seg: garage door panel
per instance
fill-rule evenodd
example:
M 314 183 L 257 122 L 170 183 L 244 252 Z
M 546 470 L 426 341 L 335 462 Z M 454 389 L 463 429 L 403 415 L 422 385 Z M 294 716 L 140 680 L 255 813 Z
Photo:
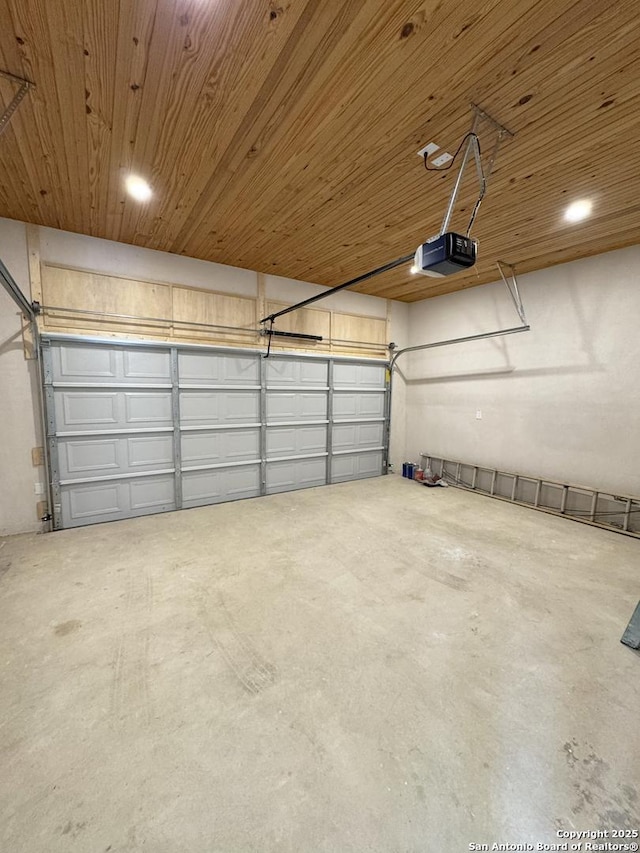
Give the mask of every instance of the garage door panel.
M 95 426 L 114 428 L 118 425 L 121 415 L 120 407 L 121 395 L 116 392 L 62 391 L 55 391 L 55 406 L 56 422 L 58 430 L 79 431 L 89 429 Z
M 333 460 L 332 465 L 332 483 L 337 483 L 352 480 L 379 476 L 381 475 L 383 456 L 382 451 L 335 456 Z
M 384 425 L 382 422 L 362 424 L 355 423 L 334 425 L 332 446 L 334 451 L 338 451 L 352 449 L 358 449 L 368 447 L 382 447 L 384 439 Z
M 75 391 L 55 390 L 55 406 L 56 424 L 58 432 L 115 429 L 154 427 L 168 427 L 172 425 L 171 392 L 143 391 L 136 392 L 96 390 L 81 390 Z
M 171 382 L 170 349 L 155 349 L 112 347 L 105 345 L 76 345 L 55 346 L 52 350 L 52 362 L 53 382 L 60 384 L 78 384 L 85 382 L 92 385 L 99 384 L 167 384 Z
M 58 443 L 58 455 L 61 480 L 94 478 L 173 467 L 173 438 L 171 433 L 158 435 L 119 437 L 89 438 L 61 438 Z
M 270 357 L 266 367 L 266 380 L 268 386 L 278 385 L 287 386 L 327 386 L 328 380 L 328 362 L 307 360 L 281 359 Z
M 312 426 L 282 427 L 269 427 L 267 430 L 266 443 L 267 457 L 311 454 L 327 451 L 327 429 L 325 425 L 314 425 Z
M 60 477 L 63 481 L 72 477 L 87 477 L 101 473 L 115 473 L 119 467 L 119 442 L 117 438 L 89 439 L 60 439 L 58 446 Z
M 260 429 L 206 432 L 194 432 L 184 433 L 181 438 L 182 460 L 183 468 L 207 464 L 217 464 L 259 459 L 260 453 Z
M 345 418 L 384 418 L 385 397 L 384 393 L 379 393 L 336 392 L 334 396 L 334 416 L 336 419 Z
M 187 472 L 183 473 L 183 506 L 187 508 L 259 496 L 260 492 L 260 466 L 256 464 L 234 468 L 224 468 L 207 471 Z
M 122 439 L 125 450 L 125 456 L 122 467 L 130 471 L 148 470 L 159 467 L 171 467 L 173 463 L 173 437 L 172 433 L 158 435 L 129 437 Z
M 334 376 L 333 374 L 334 387 L 338 388 L 342 386 L 365 388 L 378 388 L 384 391 L 386 380 L 386 367 L 383 365 L 377 365 L 346 363 L 335 362 L 334 367 Z
M 326 392 L 310 392 L 305 391 L 301 392 L 267 392 L 266 409 L 267 423 L 276 422 L 310 420 L 325 420 L 327 416 L 327 404 L 328 398 Z
M 116 363 L 118 354 L 116 350 L 107 346 L 99 347 L 91 347 L 80 345 L 66 345 L 62 347 L 54 347 L 52 352 L 53 378 L 56 382 L 89 380 L 93 382 L 99 381 L 114 382 L 117 378 L 117 368 Z
M 170 355 L 169 351 L 156 351 L 147 349 L 122 350 L 122 379 L 138 383 L 142 380 L 156 381 L 166 383 L 171 382 L 171 374 Z
M 173 509 L 174 495 L 174 477 L 151 477 L 141 480 L 131 480 L 128 484 L 130 492 L 130 508 L 133 513 L 140 510 L 153 508 L 160 509 L 171 504 Z
M 126 423 L 139 427 L 143 425 L 156 426 L 163 426 L 172 424 L 171 394 L 167 392 L 148 392 L 125 392 L 123 396 L 125 407 L 125 415 Z
M 180 391 L 180 410 L 181 424 L 188 426 L 198 426 L 219 424 L 258 423 L 260 419 L 260 391 Z
M 69 516 L 70 521 L 82 521 L 89 524 L 93 519 L 100 520 L 100 516 L 117 514 L 123 512 L 120 492 L 123 484 L 117 483 L 109 483 L 107 484 L 98 484 L 91 486 L 81 486 L 63 487 L 62 492 L 63 502 L 68 501 L 70 509 Z
M 326 483 L 326 457 L 314 459 L 267 462 L 266 486 L 267 494 L 271 494 L 323 485 Z
M 161 475 L 141 480 L 121 480 L 116 482 L 61 486 L 61 505 L 65 528 L 73 527 L 127 518 L 175 509 L 173 475 Z
M 181 352 L 178 357 L 180 382 L 190 384 L 204 384 L 259 385 L 260 377 L 260 365 L 259 358 L 254 355 L 240 355 L 192 352 Z

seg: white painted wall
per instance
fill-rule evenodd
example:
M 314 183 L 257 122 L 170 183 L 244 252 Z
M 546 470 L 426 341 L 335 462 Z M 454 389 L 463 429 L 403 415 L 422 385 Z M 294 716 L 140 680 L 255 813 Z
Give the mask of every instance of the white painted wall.
M 34 487 L 36 483 L 44 483 L 44 469 L 32 467 L 31 449 L 42 443 L 34 403 L 34 395 L 37 391 L 37 374 L 35 362 L 24 359 L 19 309 L 3 288 L 0 288 L 0 535 L 38 530 L 41 526 L 36 511 L 37 502 L 43 498 L 35 494 Z M 0 257 L 28 298 L 30 291 L 25 226 L 21 223 L 0 219 Z
M 31 448 L 42 442 L 36 441 L 35 410 L 35 369 L 24 361 L 20 337 L 13 339 L 20 327 L 14 304 L 0 287 L 0 507 L 0 535 L 38 529 L 34 483 L 43 480 L 42 472 L 31 467 Z M 256 272 L 43 227 L 40 231 L 40 249 L 42 261 L 103 273 L 187 285 L 247 296 L 257 296 L 258 278 Z M 27 295 L 29 290 L 26 226 L 22 223 L 0 218 L 0 256 Z M 346 291 L 321 303 L 328 308 L 382 318 L 387 315 L 387 301 L 376 297 Z M 269 275 L 265 279 L 265 291 L 268 298 L 285 302 L 295 302 L 326 289 L 317 285 Z M 404 455 L 404 389 L 401 379 L 396 385 L 393 404 L 392 461 L 401 462 Z M 393 303 L 391 318 L 392 339 L 406 343 L 408 332 L 407 305 Z
M 421 451 L 470 463 L 622 493 L 640 495 L 640 245 L 520 276 L 519 283 L 531 332 L 406 355 L 400 363 L 407 376 L 407 455 L 416 460 Z M 416 303 L 410 307 L 410 345 L 519 325 L 519 320 L 502 282 Z

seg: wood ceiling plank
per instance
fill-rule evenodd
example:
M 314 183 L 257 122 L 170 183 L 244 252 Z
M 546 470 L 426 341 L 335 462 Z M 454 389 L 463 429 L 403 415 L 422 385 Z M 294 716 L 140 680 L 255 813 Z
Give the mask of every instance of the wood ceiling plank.
M 536 258 L 523 264 L 523 271 L 533 271 L 546 268 L 556 264 L 574 260 L 575 249 L 572 244 L 561 248 L 555 248 L 551 250 L 547 250 L 541 258 Z M 609 251 L 611 237 L 610 233 L 602 233 L 598 236 L 593 236 L 584 241 L 584 250 L 582 257 L 588 257 Z M 617 249 L 637 244 L 638 238 L 638 228 L 625 229 L 622 227 L 626 220 L 626 215 L 622 215 L 612 222 L 615 229 L 617 221 L 621 226 L 615 230 L 618 244 Z
M 206 65 L 199 59 L 210 51 L 215 55 L 216 45 L 211 43 L 217 19 L 208 5 L 197 1 L 178 6 L 170 0 L 160 0 L 158 18 L 163 27 L 154 31 L 147 77 L 150 85 L 143 85 L 141 120 L 145 132 L 136 138 L 134 158 L 142 175 L 151 182 L 155 197 L 143 208 L 131 201 L 125 205 L 121 237 L 129 242 L 151 244 L 153 221 L 161 223 L 172 193 L 183 183 L 183 170 L 176 162 L 176 155 L 184 145 L 185 132 L 191 127 L 193 107 L 206 78 Z M 205 152 L 200 150 L 201 161 L 207 162 Z M 178 205 L 174 202 L 174 214 Z
M 528 216 L 542 214 L 545 208 L 553 211 L 554 218 L 559 215 L 563 204 L 562 195 L 572 196 L 584 189 L 590 194 L 603 192 L 598 187 L 607 187 L 610 191 L 616 189 L 616 177 L 620 172 L 620 163 L 628 151 L 628 143 L 614 137 L 618 130 L 611 130 L 612 136 L 608 138 L 603 130 L 600 140 L 607 155 L 601 154 L 599 161 L 588 160 L 587 156 L 593 157 L 598 147 L 594 141 L 584 140 L 584 151 L 572 151 L 576 161 L 582 153 L 582 163 L 573 163 L 569 181 L 566 166 L 570 163 L 571 147 L 562 156 L 563 164 L 545 162 L 544 170 L 519 180 L 494 182 L 481 210 L 478 227 L 473 232 L 483 240 L 491 231 L 493 221 L 501 229 L 504 225 L 501 211 L 507 204 L 512 210 L 510 226 L 515 228 L 520 210 L 529 208 Z M 421 221 L 419 205 L 401 205 L 399 211 L 409 223 Z M 458 214 L 452 224 L 460 223 L 463 218 L 460 212 L 468 202 L 463 202 L 457 209 Z M 629 121 L 629 131 L 633 130 L 635 110 L 631 109 L 628 113 Z M 425 228 L 417 237 L 422 238 L 428 235 Z M 398 223 L 393 232 L 401 228 Z M 615 127 L 625 127 L 624 122 Z M 426 181 L 425 192 L 429 185 Z M 527 177 L 535 179 L 530 182 Z M 437 226 L 439 221 L 431 224 Z
M 354 229 L 356 223 L 353 221 L 362 216 L 362 212 L 359 208 L 357 201 L 358 197 L 356 194 L 354 198 L 344 198 L 342 204 L 342 210 L 338 207 L 332 207 L 331 213 L 331 217 L 334 233 L 338 232 L 347 233 Z M 363 177 L 360 175 L 360 184 L 365 185 L 373 198 L 382 198 L 384 203 L 384 195 L 379 191 L 384 184 L 385 178 L 388 184 L 388 178 L 384 170 L 382 163 L 376 163 L 372 168 L 372 173 L 379 177 L 377 181 L 375 177 L 371 184 L 365 183 Z M 398 191 L 394 193 L 394 197 L 399 196 L 406 198 L 411 187 L 398 187 Z M 290 241 L 284 240 L 280 240 L 280 244 L 282 251 L 286 253 L 290 247 Z M 370 210 L 371 218 L 375 216 L 384 216 L 384 210 Z M 295 233 L 300 223 L 294 221 L 292 230 L 295 231 L 291 238 L 294 242 L 297 239 Z M 258 252 L 264 247 L 265 242 L 260 243 L 259 240 L 256 246 L 254 243 L 254 249 Z M 343 211 L 352 210 L 352 216 L 350 220 L 347 220 Z M 522 140 L 518 139 L 511 144 L 511 149 L 516 145 Z M 312 207 L 312 202 L 305 197 L 305 203 Z M 443 193 L 442 198 L 442 209 L 444 209 L 444 203 L 446 199 Z M 554 119 L 554 124 L 558 125 L 558 115 Z M 527 167 L 531 170 L 531 161 Z M 323 234 L 327 233 L 323 226 Z M 380 175 L 385 177 L 380 181 Z M 527 156 L 531 157 L 530 150 Z
M 602 211 L 602 215 L 593 217 L 577 226 L 564 223 L 557 228 L 548 227 L 537 230 L 535 234 L 530 231 L 528 236 L 523 234 L 521 239 L 510 246 L 509 259 L 516 263 L 540 256 L 559 244 L 558 235 L 564 245 L 578 241 L 585 243 L 594 237 L 598 237 L 605 234 L 611 223 L 622 217 L 629 218 L 636 217 L 636 221 L 640 221 L 637 200 L 635 196 L 620 208 L 612 206 Z
M 485 225 L 491 222 L 491 216 L 495 207 L 496 221 L 501 222 L 499 207 L 505 205 L 502 193 L 506 186 L 508 193 L 507 203 L 517 211 L 524 198 L 520 198 L 518 193 L 508 185 L 501 186 L 494 180 L 491 190 L 483 207 L 480 221 L 481 227 L 478 233 L 484 241 L 486 234 Z M 626 122 L 618 120 L 614 128 L 605 126 L 596 129 L 596 135 L 601 145 L 607 149 L 612 162 L 616 163 L 619 155 L 612 148 L 616 135 L 625 130 Z M 564 181 L 564 174 L 555 165 L 553 171 L 548 174 L 549 186 L 542 186 L 540 197 L 552 204 L 555 212 L 560 208 L 549 191 L 557 188 L 559 192 L 563 192 L 558 185 L 560 180 Z M 556 151 L 560 160 L 573 165 L 571 187 L 572 191 L 576 191 L 579 183 L 576 179 L 576 160 L 579 156 L 580 152 L 568 145 L 564 150 L 560 144 L 563 140 L 557 140 Z M 596 170 L 598 179 L 595 183 L 599 186 L 610 186 L 615 176 L 607 174 L 603 169 L 601 164 L 594 164 L 585 160 L 583 171 Z M 402 203 L 401 208 L 407 221 L 420 222 L 419 212 Z M 530 187 L 524 186 L 520 195 L 529 197 L 530 207 L 537 201 Z M 586 154 L 594 150 L 594 142 L 585 137 L 580 139 Z M 632 130 L 636 112 L 632 109 L 627 109 L 628 130 Z M 631 97 L 637 87 L 637 78 L 632 77 L 628 89 Z M 549 171 L 551 155 L 545 153 L 545 170 Z M 385 210 L 378 212 L 374 211 L 373 220 L 378 216 L 385 216 Z M 610 123 L 610 119 L 603 116 L 598 119 L 603 124 Z M 352 227 L 352 223 L 347 222 L 343 224 L 346 232 Z M 371 191 L 373 196 L 376 197 L 376 187 L 372 186 Z M 593 190 L 594 181 L 589 181 L 589 190 Z M 355 264 L 357 253 L 350 252 Z M 618 108 L 623 109 L 625 104 L 621 102 Z M 427 233 L 422 233 L 418 239 L 422 239 Z M 527 163 L 527 168 L 532 169 L 531 163 Z M 537 173 L 534 177 L 541 178 L 541 174 Z M 457 208 L 458 212 L 467 201 Z M 516 221 L 512 218 L 511 223 L 513 227 Z M 607 138 L 607 132 L 611 133 L 611 138 Z M 356 210 L 356 218 L 360 213 Z M 462 217 L 458 216 L 458 223 Z M 472 190 L 475 194 L 475 185 Z M 454 216 L 454 225 L 457 220 Z M 527 185 L 525 181 L 520 183 Z M 400 251 L 396 245 L 396 251 Z
M 54 84 L 47 95 L 52 99 L 49 105 L 58 111 L 60 119 L 59 126 L 61 133 L 57 140 L 63 147 L 55 152 L 67 164 L 66 173 L 67 182 L 63 192 L 65 221 L 72 230 L 82 230 L 89 221 L 89 197 L 86 191 L 88 180 L 88 152 L 86 130 L 86 115 L 82 83 L 84 76 L 83 51 L 82 10 L 81 5 L 60 0 L 40 0 L 32 5 L 39 7 L 38 14 L 46 23 L 52 48 L 51 52 Z
M 621 0 L 613 6 L 601 0 L 593 3 L 583 0 L 565 11 L 550 26 L 541 30 L 525 28 L 514 41 L 515 51 L 511 53 L 495 77 L 480 75 L 474 88 L 476 96 L 490 107 L 503 108 L 511 104 L 517 111 L 519 98 L 524 95 L 527 103 L 532 92 L 535 98 L 539 89 L 548 88 L 553 79 L 563 82 L 563 90 L 555 92 L 560 98 L 565 95 L 564 86 L 583 73 L 582 63 L 595 58 L 608 43 L 609 33 L 614 37 L 637 15 L 633 0 Z M 515 132 L 524 126 L 515 115 Z
M 183 27 L 189 15 L 181 16 L 174 15 L 171 21 L 172 30 L 168 39 L 168 46 L 164 48 L 158 60 L 163 70 L 160 76 L 156 70 L 150 71 L 150 76 L 160 81 L 154 104 L 171 103 L 171 90 L 172 80 L 177 76 L 181 76 L 175 70 L 179 63 L 178 57 L 184 52 L 182 40 L 177 38 L 178 26 Z M 140 157 L 141 161 L 148 162 L 153 144 L 151 140 L 155 139 L 157 132 L 154 122 L 163 122 L 165 112 L 161 109 L 156 109 L 144 124 L 149 128 L 146 137 L 148 146 Z M 239 114 L 241 122 L 246 122 L 249 114 L 256 108 L 256 104 L 248 101 L 243 102 L 240 92 Z M 305 19 L 304 14 L 307 8 L 314 4 L 310 3 L 302 11 L 302 15 L 294 22 L 294 32 L 296 27 L 300 30 L 294 41 L 299 40 L 304 30 Z M 125 221 L 123 228 L 129 239 L 135 242 L 141 242 L 131 235 L 130 223 Z M 204 164 L 207 176 L 211 174 L 211 168 L 207 163 L 207 159 L 201 157 L 198 162 Z M 174 209 L 166 220 L 179 221 L 180 216 L 173 218 L 178 211 Z M 232 137 L 229 144 L 229 151 L 235 152 L 237 145 Z M 263 15 L 261 19 L 262 27 L 272 18 Z M 264 82 L 258 78 L 260 85 L 258 92 L 262 92 L 265 88 Z M 193 209 L 189 209 L 188 214 L 189 218 L 193 218 Z M 142 223 L 138 230 L 142 232 L 144 227 Z M 142 239 L 146 244 L 146 237 L 142 234 Z M 202 193 L 201 183 L 198 198 Z M 244 23 L 244 14 L 240 18 Z M 278 55 L 276 63 L 281 61 Z M 153 210 L 153 202 L 149 207 Z M 258 100 L 263 96 L 258 94 Z M 222 159 L 224 163 L 225 152 Z M 192 164 L 188 166 L 193 169 Z M 168 16 L 164 15 L 163 20 Z
M 637 242 L 638 228 L 625 228 L 629 213 L 640 221 L 640 208 L 637 204 L 631 211 L 607 217 L 606 221 L 578 228 L 570 235 L 566 234 L 563 247 L 559 248 L 557 239 L 553 238 L 543 245 L 544 250 L 539 257 L 519 256 L 516 250 L 503 254 L 502 259 L 515 264 L 520 274 L 575 259 L 575 246 L 577 241 L 582 247 L 581 257 L 586 257 L 607 251 L 607 241 L 612 239 L 608 228 L 613 227 L 616 231 L 620 247 L 631 245 Z M 499 278 L 495 262 L 487 265 L 484 275 L 469 274 L 438 279 L 432 279 L 408 275 L 401 280 L 393 281 L 393 275 L 389 274 L 384 281 L 378 280 L 374 294 L 385 298 L 415 301 L 495 281 Z
M 1 166 L 0 171 L 0 209 L 13 203 L 15 208 L 24 218 L 40 216 L 39 206 L 34 195 L 30 180 L 16 135 L 18 116 L 16 112 L 3 133 L 0 143 Z M 17 86 L 0 77 L 0 116 L 10 103 L 18 90 Z M 8 67 L 4 61 L 0 49 L 0 68 Z
M 196 44 L 196 68 L 190 74 L 189 90 L 192 97 L 172 92 L 167 95 L 168 102 L 178 104 L 179 111 L 172 124 L 166 123 L 166 144 L 158 144 L 153 169 L 153 176 L 171 174 L 171 180 L 166 187 L 161 206 L 149 231 L 148 246 L 162 246 L 178 232 L 188 219 L 206 184 L 211 178 L 259 93 L 267 76 L 305 11 L 303 3 L 268 8 L 260 1 L 242 4 L 230 3 L 210 7 L 207 31 L 193 36 L 191 23 L 185 38 L 191 52 Z M 187 69 L 194 64 L 194 58 L 188 57 Z
M 87 190 L 89 206 L 89 234 L 98 235 L 105 233 L 109 193 L 111 148 L 113 144 L 112 136 L 115 90 L 116 64 L 113 59 L 117 54 L 120 0 L 105 3 L 100 0 L 87 0 L 82 4 L 83 22 L 83 45 L 87 139 L 87 161 L 88 179 Z
M 233 204 L 237 182 L 263 162 L 263 151 L 282 128 L 289 127 L 291 120 L 290 111 L 298 109 L 319 70 L 343 37 L 353 19 L 363 7 L 363 0 L 353 0 L 347 3 L 322 3 L 312 0 L 305 8 L 305 13 L 297 22 L 259 92 L 243 119 L 218 166 L 194 207 L 188 223 L 176 236 L 173 245 L 174 251 L 191 252 L 189 240 L 190 236 L 213 208 Z
M 424 299 L 455 292 L 477 286 L 476 282 L 469 280 L 458 282 L 451 280 L 430 288 L 416 290 L 404 285 L 387 288 L 381 298 L 396 299 L 408 302 L 424 301 Z M 519 275 L 543 269 L 563 263 L 576 260 L 574 248 L 567 248 L 543 255 L 543 260 L 539 259 L 518 264 L 517 271 Z M 586 258 L 609 251 L 609 237 L 605 236 L 590 240 L 581 258 Z M 619 232 L 620 244 L 617 248 L 622 248 L 637 244 L 637 229 Z M 491 277 L 487 277 L 483 284 L 491 283 L 499 281 L 497 269 L 494 265 Z
M 332 73 L 333 66 L 328 60 L 306 95 L 306 103 L 299 106 L 297 115 L 292 118 L 304 124 L 307 147 L 302 149 L 289 136 L 288 145 L 282 127 L 276 128 L 272 137 L 263 144 L 261 164 L 248 164 L 236 176 L 227 204 L 217 202 L 216 215 L 234 229 L 234 249 L 245 244 L 254 224 L 239 230 L 230 200 L 251 196 L 254 202 L 251 208 L 254 214 L 263 207 L 263 221 L 271 220 L 271 215 L 264 210 L 264 204 L 277 195 L 276 209 L 283 212 L 289 209 L 288 198 L 283 201 L 278 191 L 280 184 L 288 188 L 289 194 L 296 193 L 296 186 L 289 187 L 287 170 L 297 166 L 299 174 L 303 172 L 305 185 L 321 187 L 324 182 L 339 183 L 333 169 L 323 182 L 323 165 L 330 161 L 331 152 L 349 168 L 365 150 L 372 133 L 379 137 L 384 132 L 390 120 L 386 109 L 387 99 L 381 96 L 382 75 L 388 77 L 389 92 L 397 78 L 407 77 L 406 57 L 398 46 L 403 41 L 397 37 L 403 21 L 410 17 L 407 4 L 385 9 L 385 16 L 367 6 L 367 15 L 380 23 L 370 29 L 369 39 L 361 32 L 363 25 L 354 26 L 339 46 L 340 53 L 333 59 L 340 68 L 339 76 Z M 415 112 L 414 97 L 418 102 L 422 96 L 417 92 L 397 100 L 394 125 L 401 124 Z M 359 99 L 349 113 L 354 122 L 336 121 L 336 117 L 349 101 L 352 92 L 357 92 Z M 463 27 L 466 15 L 459 11 L 452 20 L 446 19 L 447 28 Z M 361 61 L 361 52 L 380 57 L 380 65 L 368 66 Z M 334 105 L 333 112 L 324 117 L 319 129 L 317 122 L 327 103 Z M 365 103 L 359 93 L 364 88 L 369 92 L 369 98 Z M 281 174 L 281 180 L 276 183 L 271 176 Z M 396 15 L 395 20 L 387 20 L 393 10 Z M 188 248 L 198 250 L 196 243 Z M 237 211 L 244 205 L 235 204 Z
M 375 195 L 375 191 L 373 191 L 372 194 Z
M 134 150 L 139 131 L 145 134 L 146 128 L 140 117 L 143 96 L 146 86 L 150 52 L 158 11 L 158 0 L 138 0 L 134 3 L 121 1 L 115 59 L 114 99 L 106 211 L 102 211 L 104 232 L 102 236 L 115 240 L 120 239 L 122 234 L 122 221 L 127 200 L 124 184 L 126 176 L 135 169 Z M 149 97 L 153 98 L 153 81 L 149 79 Z
M 621 183 L 614 187 L 614 192 L 609 194 L 577 193 L 571 197 L 558 195 L 553 211 L 553 215 L 541 216 L 535 214 L 535 207 L 526 207 L 510 224 L 510 228 L 505 241 L 505 229 L 497 224 L 489 231 L 484 231 L 483 242 L 492 243 L 519 244 L 523 236 L 528 235 L 531 244 L 541 243 L 546 235 L 561 239 L 569 224 L 562 220 L 566 203 L 585 194 L 593 201 L 594 210 L 592 219 L 607 217 L 614 213 L 632 209 L 637 195 L 637 187 L 631 186 L 623 178 Z M 494 257 L 494 253 L 486 253 L 486 257 Z
M 331 169 L 331 183 L 333 187 L 334 182 L 339 183 L 339 175 L 335 172 L 341 162 L 348 164 L 346 168 L 353 170 L 352 165 L 354 158 L 349 156 L 342 146 L 340 146 L 335 156 L 335 162 L 330 163 Z M 296 192 L 303 200 L 300 204 L 302 208 L 311 206 L 311 201 L 307 193 L 302 194 L 298 192 L 298 188 L 294 186 L 288 188 L 292 200 Z M 282 193 L 276 200 L 276 207 L 281 210 L 287 210 L 289 217 L 296 215 L 292 212 L 290 204 L 287 203 L 290 199 L 283 198 Z M 265 194 L 259 192 L 255 187 L 252 192 L 259 198 L 264 198 Z M 287 187 L 286 175 L 279 174 L 279 179 Z M 362 170 L 360 170 L 360 174 L 354 181 L 359 180 L 362 184 Z M 335 188 L 330 188 L 326 191 L 335 194 Z M 327 156 L 325 151 L 322 163 L 326 163 Z M 264 221 L 270 218 L 267 213 L 263 217 Z M 296 228 L 296 223 L 292 223 L 294 231 Z M 322 187 L 322 184 L 318 181 L 317 186 Z M 342 194 L 342 186 L 338 192 Z M 468 126 L 465 119 L 465 129 Z M 333 135 L 336 136 L 335 130 Z M 373 156 L 375 159 L 375 151 Z M 307 159 L 314 159 L 310 157 Z
M 174 0 L 158 0 L 143 78 L 131 84 L 141 88 L 130 90 L 141 95 L 136 134 L 129 141 L 131 146 L 130 171 L 150 181 L 149 171 L 152 160 L 152 153 L 163 123 L 163 113 L 160 107 L 174 70 L 173 59 L 176 48 L 176 32 L 181 25 L 177 7 Z M 143 221 L 150 216 L 158 202 L 157 192 L 150 202 L 142 205 L 125 194 L 119 233 L 117 239 L 134 244 L 137 232 L 144 230 Z
M 32 148 L 33 140 L 32 135 L 24 132 L 32 119 L 31 91 L 13 115 L 3 132 L 0 144 L 0 195 L 2 207 L 9 206 L 14 203 L 16 211 L 25 219 L 34 219 L 39 220 L 46 216 L 46 205 L 43 196 L 33 187 L 31 163 L 37 162 Z M 0 69 L 24 79 L 25 74 L 18 43 L 13 35 L 13 24 L 8 6 L 0 3 Z M 8 107 L 19 90 L 18 85 L 0 76 L 0 115 Z
M 15 0 L 9 0 L 3 7 L 3 42 L 5 55 L 9 48 L 7 43 L 11 35 L 18 49 L 22 71 L 15 69 L 18 74 L 36 84 L 35 88 L 31 89 L 12 120 L 12 130 L 16 135 L 16 140 L 25 158 L 33 199 L 39 194 L 42 201 L 37 203 L 40 214 L 46 223 L 63 228 L 64 215 L 65 187 L 69 185 L 59 113 L 50 107 L 55 97 L 52 53 L 47 23 L 40 5 L 32 10 Z M 37 142 L 30 150 L 30 143 L 35 131 Z M 15 56 L 11 56 L 11 67 L 15 68 Z M 28 221 L 43 221 L 32 215 Z
M 76 140 L 82 131 L 72 111 L 64 116 L 71 90 L 65 90 L 61 110 L 56 74 L 62 70 L 63 77 L 67 72 L 67 66 L 77 58 L 73 50 L 66 50 L 79 35 L 76 15 L 73 8 L 58 4 L 35 4 L 27 13 L 22 4 L 11 3 L 4 7 L 4 13 L 10 13 L 13 20 L 12 28 L 21 53 L 23 73 L 36 84 L 20 107 L 22 123 L 31 110 L 32 124 L 28 131 L 21 133 L 21 147 L 32 151 L 34 129 L 38 136 L 36 149 L 44 148 L 44 157 L 41 150 L 28 158 L 31 175 L 30 182 L 34 200 L 33 208 L 48 207 L 49 224 L 81 227 L 83 204 L 80 198 L 75 206 L 69 198 L 79 191 L 78 167 L 82 164 L 82 152 L 75 157 Z M 63 45 L 64 61 L 60 61 L 61 52 L 56 51 L 60 31 L 68 41 Z M 73 170 L 67 169 L 68 161 L 75 163 Z M 50 17 L 55 19 L 55 27 L 51 22 Z M 39 219 L 32 214 L 29 219 Z
M 284 149 L 281 153 L 282 158 L 288 158 L 288 152 Z M 264 132 L 262 135 L 262 140 L 261 145 L 263 149 L 265 145 L 265 140 L 266 138 Z M 326 51 L 322 50 L 324 51 L 320 51 L 322 57 Z M 243 167 L 242 172 L 246 172 L 246 167 Z M 332 69 L 331 67 L 327 73 L 332 73 Z M 339 43 L 342 50 L 342 39 Z M 317 78 L 314 82 L 314 85 L 317 85 Z M 224 203 L 226 203 L 227 199 L 223 199 Z M 260 168 L 263 168 L 263 165 L 261 163 Z M 305 97 L 307 94 L 305 91 Z M 261 158 L 262 156 L 262 150 L 261 152 Z M 291 118 L 288 120 L 291 121 Z

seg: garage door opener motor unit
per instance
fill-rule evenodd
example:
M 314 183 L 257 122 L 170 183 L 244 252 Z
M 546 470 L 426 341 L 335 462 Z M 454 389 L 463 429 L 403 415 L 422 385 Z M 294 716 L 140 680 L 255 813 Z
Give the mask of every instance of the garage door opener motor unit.
M 434 277 L 442 277 L 454 274 L 474 266 L 477 255 L 477 243 L 469 237 L 452 232 L 448 232 L 431 238 L 419 247 L 415 254 L 413 271 L 421 274 Z

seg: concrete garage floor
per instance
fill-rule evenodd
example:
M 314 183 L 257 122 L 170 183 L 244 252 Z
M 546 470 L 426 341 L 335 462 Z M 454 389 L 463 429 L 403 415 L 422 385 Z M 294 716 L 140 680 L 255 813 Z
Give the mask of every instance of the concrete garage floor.
M 559 842 L 557 830 L 640 829 L 640 656 L 618 643 L 640 594 L 638 541 L 450 488 L 428 490 L 396 476 L 58 533 L 9 538 L 0 542 L 0 631 L 2 674 L 0 709 L 0 849 L 9 853 L 178 853 L 311 852 L 454 853 L 475 844 Z

